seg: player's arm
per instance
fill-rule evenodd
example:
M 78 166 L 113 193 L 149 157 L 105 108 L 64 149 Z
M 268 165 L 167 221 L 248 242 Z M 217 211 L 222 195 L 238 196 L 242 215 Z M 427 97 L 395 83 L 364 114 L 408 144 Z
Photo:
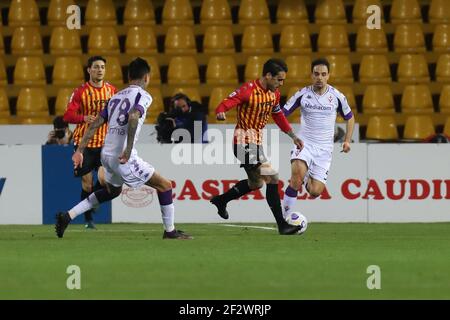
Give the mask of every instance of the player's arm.
M 347 99 L 343 95 L 340 97 L 338 97 L 338 111 L 346 121 L 346 132 L 342 146 L 342 148 L 341 152 L 349 153 L 350 149 L 351 137 L 352 137 L 355 121 L 354 116 L 349 105 L 348 104 Z
M 83 157 L 83 152 L 89 142 L 94 135 L 96 131 L 99 127 L 105 123 L 105 118 L 101 115 L 103 114 L 99 114 L 91 124 L 89 125 L 78 146 L 77 149 L 73 155 L 72 158 L 74 165 L 75 168 L 79 167 L 81 168 L 82 167 Z
M 91 115 L 84 115 L 80 112 L 82 104 L 81 95 L 81 91 L 78 87 L 73 93 L 66 108 L 66 110 L 63 116 L 64 121 L 68 123 L 74 124 L 87 123 L 91 123 L 95 120 L 95 116 Z
M 131 155 L 131 152 L 133 149 L 135 137 L 138 126 L 138 122 L 143 113 L 143 107 L 141 113 L 141 109 L 137 108 L 141 106 L 133 106 L 129 112 L 128 117 L 128 126 L 127 141 L 127 145 L 121 156 L 119 158 L 120 163 L 124 164 L 128 161 Z
M 226 119 L 225 113 L 229 110 L 248 101 L 252 90 L 247 83 L 240 88 L 234 91 L 226 98 L 220 103 L 216 109 L 216 119 L 222 121 Z

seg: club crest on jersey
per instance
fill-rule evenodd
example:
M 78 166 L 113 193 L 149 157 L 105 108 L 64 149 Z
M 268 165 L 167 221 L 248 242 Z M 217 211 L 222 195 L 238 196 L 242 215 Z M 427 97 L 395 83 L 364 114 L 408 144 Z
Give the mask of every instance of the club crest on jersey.
M 330 94 L 328 97 L 328 101 L 331 103 L 333 99 L 333 98 Z
M 307 99 L 311 99 L 313 97 L 311 95 L 307 95 Z

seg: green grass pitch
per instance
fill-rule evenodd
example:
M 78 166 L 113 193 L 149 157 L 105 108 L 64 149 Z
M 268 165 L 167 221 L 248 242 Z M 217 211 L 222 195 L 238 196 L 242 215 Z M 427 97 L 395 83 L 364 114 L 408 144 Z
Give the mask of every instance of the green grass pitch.
M 81 225 L 70 225 L 63 239 L 57 239 L 52 226 L 0 226 L 0 299 L 231 299 L 450 299 L 450 223 L 418 224 L 343 224 L 311 223 L 303 236 L 280 236 L 273 230 L 226 226 L 219 224 L 179 224 L 179 228 L 195 236 L 193 241 L 162 240 L 162 226 L 155 224 L 123 224 L 99 225 L 97 231 L 85 231 Z M 68 265 L 78 265 L 81 271 L 81 290 L 68 290 L 65 284 L 70 275 L 66 273 Z M 369 265 L 379 265 L 381 272 L 381 289 L 368 290 L 367 285 Z M 270 223 L 258 226 L 274 227 Z

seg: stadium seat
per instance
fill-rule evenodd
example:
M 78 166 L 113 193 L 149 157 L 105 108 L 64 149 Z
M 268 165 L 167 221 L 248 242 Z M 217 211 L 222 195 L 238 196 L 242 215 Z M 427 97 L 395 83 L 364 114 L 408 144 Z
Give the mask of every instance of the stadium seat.
M 43 61 L 40 57 L 18 57 L 14 70 L 14 85 L 46 85 L 46 79 Z
M 74 90 L 74 88 L 70 87 L 72 88 L 61 88 L 59 89 L 56 97 L 55 108 L 55 115 L 63 115 L 67 107 L 67 105 Z
M 49 115 L 49 111 L 47 98 L 45 90 L 42 88 L 21 88 L 18 96 L 16 108 L 16 114 L 19 116 L 26 116 L 30 117 L 35 116 L 45 116 Z
M 450 54 L 441 54 L 438 59 L 436 69 L 436 78 L 437 82 L 444 83 L 442 82 L 449 83 L 450 83 Z
M 219 26 L 208 26 L 205 31 L 203 43 L 203 52 L 207 54 L 235 54 L 235 49 L 234 40 L 231 28 L 231 26 L 221 25 Z
M 116 11 L 115 6 L 112 0 L 88 0 L 86 8 L 85 16 L 86 26 L 114 26 L 117 24 Z
M 179 56 L 171 58 L 169 63 L 168 72 L 168 84 L 185 85 L 197 85 L 200 83 L 199 76 L 199 72 L 197 62 L 193 56 Z
M 67 8 L 72 5 L 76 5 L 75 0 L 51 0 L 48 7 L 47 16 L 48 25 L 53 27 L 54 26 L 66 26 L 66 24 L 68 16 L 67 12 Z
M 245 82 L 251 81 L 261 77 L 262 76 L 263 66 L 265 62 L 271 58 L 270 56 L 249 56 L 246 61 L 244 74 Z
M 450 138 L 450 116 L 448 117 L 447 118 L 444 126 L 443 133 L 449 140 Z
M 396 27 L 394 37 L 394 48 L 395 52 L 400 53 L 420 53 L 425 52 L 425 44 L 424 35 L 421 26 L 417 24 L 401 24 Z
M 42 40 L 40 32 L 40 28 L 36 26 L 28 26 L 26 27 L 17 27 L 15 28 L 12 36 L 11 47 L 12 54 L 17 55 L 29 56 L 34 55 L 43 55 Z
M 412 113 L 416 114 L 433 113 L 433 103 L 431 93 L 428 85 L 421 84 L 419 85 L 408 85 L 404 88 L 401 101 L 401 107 L 402 113 L 410 114 Z
M 0 88 L 0 118 L 5 117 L 9 117 L 10 115 L 10 106 L 9 101 L 6 90 L 5 88 Z
M 311 82 L 311 59 L 309 55 L 297 55 L 295 56 L 288 56 L 285 61 L 288 67 L 288 71 L 286 77 L 286 81 L 291 85 L 296 84 L 294 85 L 302 86 L 306 84 Z
M 206 73 L 206 80 L 207 84 L 220 85 L 229 85 L 238 84 L 238 80 L 237 67 L 233 56 L 213 56 L 209 58 Z
M 393 94 L 390 85 L 368 85 L 365 89 L 362 103 L 363 113 L 368 114 L 391 114 L 395 113 Z
M 200 13 L 200 21 L 202 25 L 231 25 L 232 22 L 231 17 L 231 12 L 229 4 L 227 0 L 203 0 Z
M 280 0 L 277 7 L 276 16 L 277 20 L 277 24 L 306 24 L 309 22 L 308 17 L 308 13 L 305 5 L 304 0 Z
M 311 46 L 311 42 L 309 33 L 308 29 L 306 25 L 284 25 L 281 31 L 280 40 L 280 52 L 284 54 L 303 54 L 312 52 Z
M 146 0 L 127 0 L 124 11 L 124 25 L 129 26 L 155 25 L 155 15 L 153 6 L 152 1 Z
M 160 88 L 156 87 L 151 87 L 147 90 L 151 95 L 153 99 L 151 106 L 148 112 L 147 113 L 147 117 L 149 114 L 155 114 L 155 110 L 160 112 L 164 110 L 164 106 L 163 99 Z M 158 115 L 157 113 L 156 116 Z
M 240 25 L 249 25 L 266 24 L 270 24 L 269 12 L 266 0 L 241 0 L 240 2 L 238 16 Z
M 260 54 L 273 54 L 273 45 L 271 32 L 269 26 L 262 25 L 252 26 L 246 26 L 243 33 L 242 42 L 242 53 L 261 55 Z
M 440 24 L 436 26 L 434 30 L 432 42 L 433 46 L 433 51 L 436 52 L 450 52 L 450 25 L 448 24 Z
M 390 12 L 391 21 L 393 24 L 412 23 L 422 23 L 421 11 L 420 6 L 417 0 L 393 0 Z
M 424 54 L 405 54 L 400 57 L 397 73 L 398 78 L 398 82 L 403 83 L 430 83 L 430 78 L 427 63 Z
M 11 27 L 22 26 L 40 26 L 40 19 L 39 12 L 37 4 L 35 0 L 11 0 L 9 8 L 8 17 L 8 21 L 9 21 L 8 25 Z
M 431 0 L 431 4 L 430 5 L 428 14 L 429 16 L 429 20 L 431 24 L 446 23 L 446 24 L 450 23 L 450 2 L 447 0 Z
M 89 33 L 88 44 L 88 51 L 89 55 L 106 55 L 119 54 L 120 52 L 118 39 L 117 35 L 116 28 L 111 26 L 105 26 L 101 27 L 92 27 Z
M 369 118 L 366 133 L 366 139 L 383 140 L 381 141 L 397 140 L 399 137 L 397 128 L 394 117 L 387 115 L 383 116 L 372 116 Z
M 403 137 L 404 139 L 413 140 L 423 140 L 435 134 L 435 130 L 431 116 L 422 115 L 420 116 L 408 116 L 406 120 Z
M 448 84 L 447 84 L 443 86 L 440 94 L 439 103 L 439 109 L 441 113 L 444 113 L 449 114 L 450 112 L 450 85 Z
M 318 39 L 318 51 L 321 53 L 346 53 L 350 52 L 347 31 L 345 25 L 324 25 L 320 27 Z
M 52 81 L 53 85 L 59 85 L 74 86 L 76 87 L 80 85 L 84 82 L 84 75 L 83 66 L 79 57 L 56 57 L 53 69 Z
M 106 67 L 105 80 L 110 83 L 117 87 L 118 87 L 122 86 L 124 82 L 123 80 L 123 76 L 122 69 L 119 58 L 116 56 L 104 56 L 106 60 Z
M 359 70 L 359 74 L 360 82 L 366 84 L 385 84 L 391 82 L 391 77 L 389 65 L 388 60 L 386 55 L 364 55 L 362 58 Z
M 202 99 L 201 100 L 201 96 L 197 87 L 178 87 L 173 90 L 172 95 L 173 96 L 178 93 L 182 93 L 188 96 L 191 101 L 196 101 L 201 103 Z
M 0 30 L 0 55 L 4 55 L 5 53 L 4 40 L 2 35 L 1 34 L 1 28 Z M 1 24 L 1 20 L 0 22 Z
M 149 56 L 142 56 L 141 58 L 145 59 L 148 63 L 150 66 L 151 71 L 150 72 L 150 84 L 151 86 L 156 85 L 160 85 L 161 83 L 161 77 L 160 73 L 159 64 L 155 57 Z
M 192 7 L 189 0 L 168 0 L 164 2 L 162 17 L 162 23 L 165 25 L 175 25 L 182 24 L 193 25 L 194 21 L 193 20 L 193 14 Z
M 0 56 L 0 86 L 2 86 L 7 85 L 8 81 L 7 82 L 7 77 L 5 65 L 3 60 Z
M 329 81 L 331 85 L 338 84 L 351 84 L 354 82 L 352 70 L 350 60 L 348 55 L 328 55 L 327 58 L 330 64 L 330 74 Z
M 383 29 L 368 29 L 365 25 L 361 25 L 358 30 L 356 41 L 356 51 L 362 53 L 384 53 L 388 52 L 388 47 L 385 33 Z
M 125 43 L 125 50 L 127 54 L 131 55 L 135 55 L 157 53 L 157 42 L 155 34 L 153 28 L 150 26 L 134 26 L 129 28 L 128 27 L 127 35 Z
M 315 22 L 319 24 L 346 24 L 347 21 L 346 18 L 344 5 L 342 0 L 322 0 L 317 3 L 314 14 Z
M 78 30 L 70 30 L 64 26 L 55 26 L 53 28 L 50 40 L 50 53 L 53 55 L 63 55 L 68 56 L 81 55 L 82 53 L 80 37 Z
M 375 5 L 382 9 L 380 10 L 381 16 L 381 23 L 384 23 L 383 12 L 382 8 L 383 8 L 382 4 L 380 0 L 356 0 L 354 4 L 352 14 L 353 24 L 362 24 L 366 25 L 367 19 L 369 15 L 371 14 L 367 13 L 367 8 L 372 5 Z
M 183 25 L 179 26 L 169 26 L 165 39 L 164 47 L 165 53 L 172 54 L 196 54 L 196 44 L 193 30 L 191 26 Z

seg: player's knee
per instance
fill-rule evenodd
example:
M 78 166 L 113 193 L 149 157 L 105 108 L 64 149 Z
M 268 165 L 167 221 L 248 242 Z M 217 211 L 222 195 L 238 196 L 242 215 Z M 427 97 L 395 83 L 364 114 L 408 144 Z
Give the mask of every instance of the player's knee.
M 301 185 L 301 181 L 298 177 L 298 179 L 293 177 L 291 177 L 291 180 L 289 184 L 291 188 L 298 191 L 300 189 Z
M 90 193 L 94 192 L 93 191 L 93 189 L 92 184 L 82 184 L 82 188 L 85 192 Z
M 264 183 L 263 180 L 250 181 L 250 179 L 248 183 L 250 189 L 253 190 L 259 189 L 263 187 Z

